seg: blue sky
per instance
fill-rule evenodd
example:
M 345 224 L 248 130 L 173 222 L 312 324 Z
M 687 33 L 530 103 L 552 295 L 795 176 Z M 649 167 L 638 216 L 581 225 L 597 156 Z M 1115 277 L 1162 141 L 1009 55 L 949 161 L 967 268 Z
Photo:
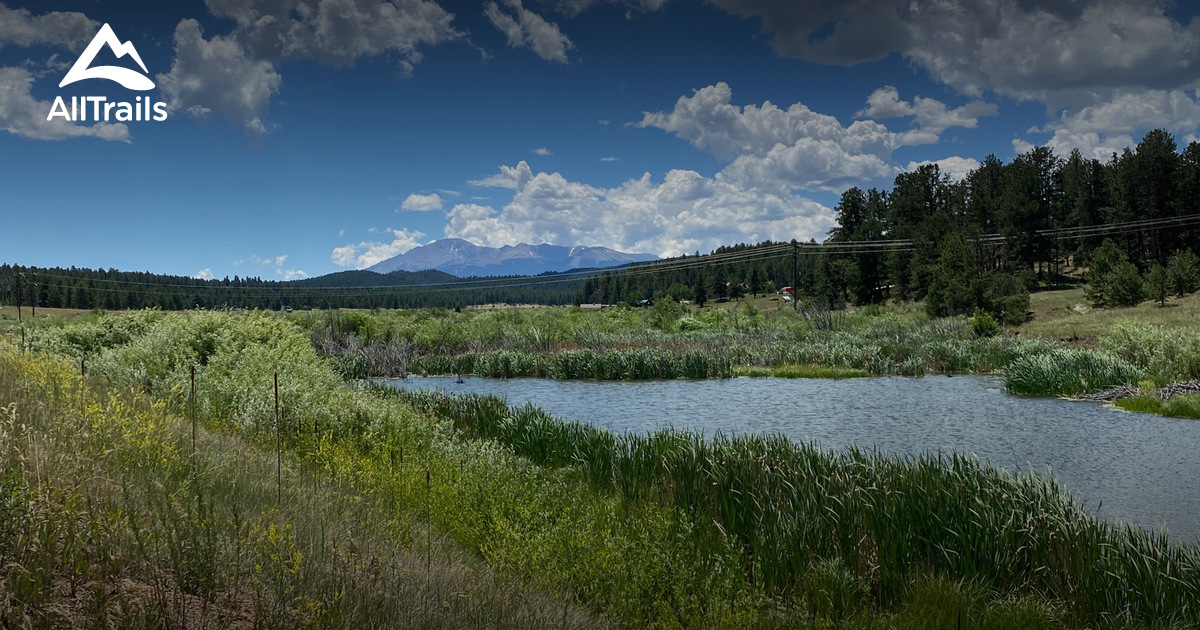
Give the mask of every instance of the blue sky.
M 365 266 L 447 235 L 493 246 L 522 242 L 601 246 L 664 255 L 710 250 L 722 244 L 825 236 L 839 194 L 851 185 L 889 187 L 895 174 L 932 160 L 956 178 L 992 152 L 1005 161 L 1034 146 L 1049 145 L 1062 157 L 1075 148 L 1100 159 L 1133 144 L 1150 128 L 1167 128 L 1184 147 L 1200 130 L 1200 24 L 1189 5 L 1126 0 L 947 0 L 934 9 L 902 0 L 813 1 L 773 0 L 501 0 L 479 3 L 420 0 L 271 0 L 133 3 L 0 0 L 0 216 L 5 227 L 0 260 L 29 265 L 99 267 L 190 275 L 292 279 Z M 66 72 L 104 23 L 136 48 L 157 88 L 141 93 L 103 78 L 58 87 Z M 168 105 L 167 121 L 98 124 L 45 119 L 56 96 L 94 95 L 127 102 L 142 94 Z M 92 65 L 137 66 L 105 49 Z

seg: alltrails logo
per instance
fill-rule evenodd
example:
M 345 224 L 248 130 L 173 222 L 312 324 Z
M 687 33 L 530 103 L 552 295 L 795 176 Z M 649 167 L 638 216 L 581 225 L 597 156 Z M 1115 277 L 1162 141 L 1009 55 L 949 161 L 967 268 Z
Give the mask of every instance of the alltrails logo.
M 141 68 L 143 72 L 148 73 L 145 65 L 131 42 L 121 43 L 107 22 L 102 27 L 60 83 L 60 88 L 79 81 L 89 79 L 108 79 L 132 90 L 144 91 L 153 89 L 156 85 L 147 76 L 127 68 L 116 66 L 90 66 L 97 55 L 106 44 L 118 59 L 128 54 Z M 107 97 L 101 96 L 71 97 L 69 109 L 62 96 L 57 96 L 47 117 L 48 122 L 58 116 L 70 122 L 88 121 L 89 104 L 91 104 L 91 121 L 106 122 L 113 120 L 121 122 L 138 121 L 162 121 L 167 119 L 166 102 L 153 103 L 151 98 L 139 96 L 132 102 L 108 101 Z

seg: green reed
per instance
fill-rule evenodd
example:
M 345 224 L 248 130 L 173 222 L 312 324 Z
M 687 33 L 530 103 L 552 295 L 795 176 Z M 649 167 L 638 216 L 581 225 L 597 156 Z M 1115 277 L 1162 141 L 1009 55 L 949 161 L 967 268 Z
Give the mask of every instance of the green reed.
M 711 438 L 670 428 L 647 435 L 617 433 L 581 423 L 558 421 L 534 406 L 509 408 L 501 398 L 474 395 L 458 397 L 429 391 L 397 394 L 420 410 L 446 418 L 468 436 L 496 440 L 539 465 L 572 468 L 597 490 L 614 493 L 627 503 L 649 502 L 681 509 L 708 536 L 738 548 L 747 583 L 784 596 L 801 590 L 821 563 L 836 562 L 855 570 L 875 601 L 885 606 L 904 600 L 914 580 L 925 574 L 942 575 L 997 591 L 1039 594 L 1058 600 L 1080 618 L 1096 620 L 1127 617 L 1144 621 L 1200 622 L 1200 555 L 1196 547 L 1175 543 L 1165 534 L 1105 522 L 1088 513 L 1052 480 L 1031 474 L 1013 475 L 958 455 L 900 457 L 857 450 L 827 451 L 778 436 L 716 435 Z
M 1028 354 L 1017 359 L 1007 368 L 1005 375 L 1006 387 L 1013 393 L 1033 395 L 1071 395 L 1097 391 L 1113 386 L 1135 384 L 1146 375 L 1142 369 L 1120 358 L 1105 352 L 1071 348 L 1056 348 L 1043 353 Z

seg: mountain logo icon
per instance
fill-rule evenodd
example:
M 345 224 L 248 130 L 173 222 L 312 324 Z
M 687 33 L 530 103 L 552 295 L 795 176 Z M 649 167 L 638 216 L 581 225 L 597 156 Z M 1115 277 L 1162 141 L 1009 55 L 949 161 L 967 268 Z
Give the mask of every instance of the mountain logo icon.
M 119 59 L 128 54 L 142 68 L 143 72 L 148 72 L 145 65 L 131 42 L 122 43 L 116 36 L 109 24 L 105 23 L 72 67 L 59 85 L 60 88 L 84 79 L 108 79 L 116 82 L 129 89 L 142 91 L 154 89 L 155 85 L 148 77 L 128 68 L 113 66 L 90 66 L 102 47 L 107 45 Z

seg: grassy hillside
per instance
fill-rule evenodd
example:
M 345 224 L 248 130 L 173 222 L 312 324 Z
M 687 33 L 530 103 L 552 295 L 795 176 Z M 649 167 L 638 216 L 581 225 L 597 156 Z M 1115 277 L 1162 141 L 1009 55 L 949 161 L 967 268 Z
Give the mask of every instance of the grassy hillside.
M 362 627 L 381 624 L 396 627 L 594 627 L 596 619 L 573 603 L 502 577 L 439 532 L 431 532 L 416 510 L 402 511 L 359 483 L 327 474 L 316 463 L 285 454 L 277 484 L 276 454 L 239 437 L 200 426 L 193 437 L 190 423 L 161 401 L 142 393 L 106 391 L 96 379 L 81 379 L 74 365 L 47 358 L 18 357 L 0 348 L 0 627 L 244 628 L 259 627 Z M 316 453 L 336 458 L 338 449 L 328 444 Z
M 1093 346 L 1118 323 L 1127 320 L 1134 320 L 1148 324 L 1177 328 L 1200 330 L 1200 292 L 1180 298 L 1168 298 L 1165 308 L 1152 301 L 1146 301 L 1135 307 L 1095 309 L 1090 306 L 1082 288 L 1066 290 L 1046 291 L 1031 294 L 1032 319 L 1018 329 L 1022 335 L 1055 340 L 1068 340 L 1079 344 Z

